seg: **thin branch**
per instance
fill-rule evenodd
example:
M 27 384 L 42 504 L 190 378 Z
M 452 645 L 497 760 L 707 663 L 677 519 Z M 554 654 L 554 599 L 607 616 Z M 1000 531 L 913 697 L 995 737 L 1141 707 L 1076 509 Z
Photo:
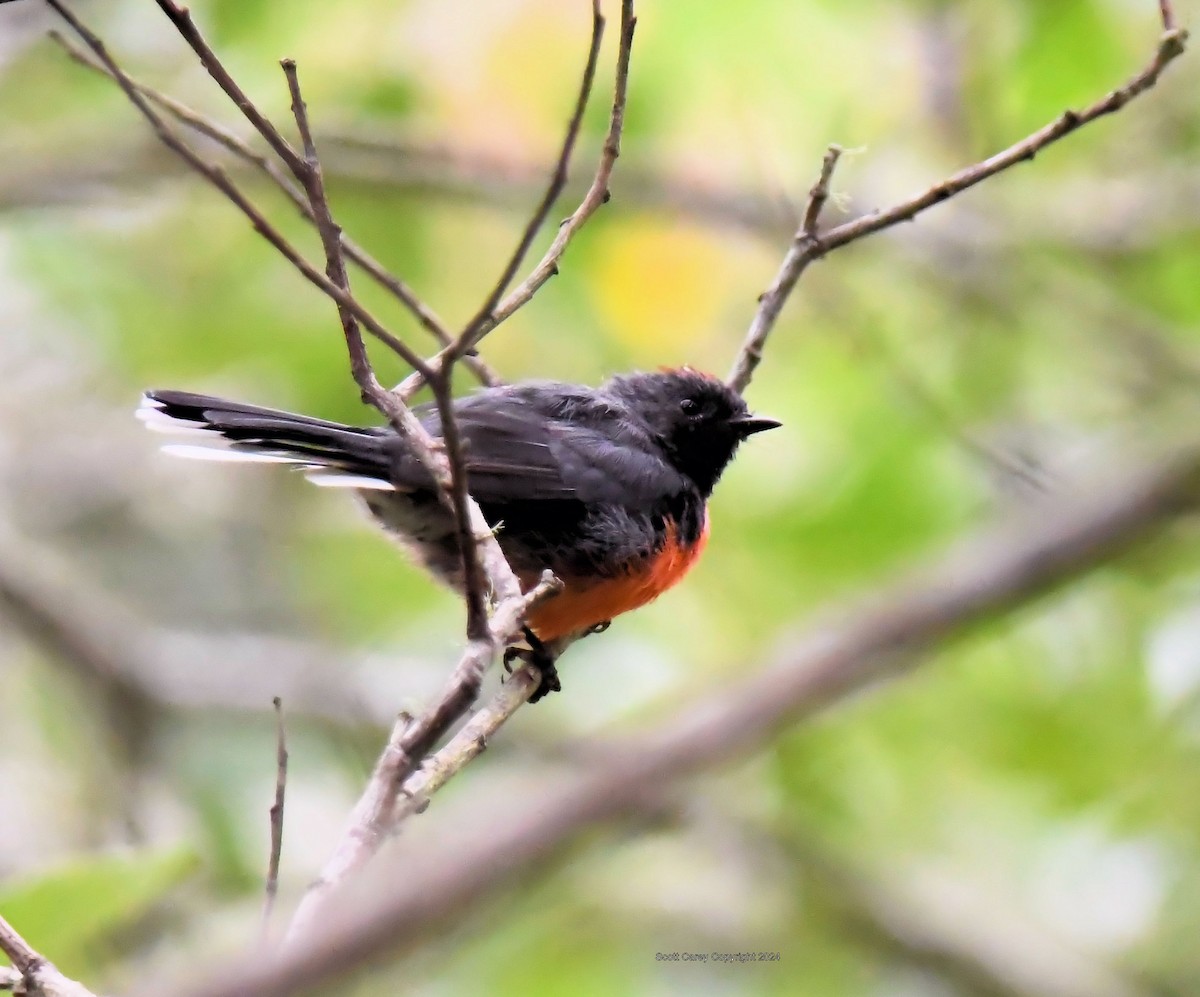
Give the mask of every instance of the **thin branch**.
M 268 939 L 270 923 L 278 892 L 278 883 L 283 841 L 285 798 L 289 757 L 286 742 L 286 737 L 282 701 L 278 696 L 272 699 L 277 721 L 276 762 L 276 780 L 274 800 L 269 810 L 270 834 L 270 843 L 261 931 L 261 938 L 264 945 Z
M 628 88 L 630 60 L 636 23 L 633 0 L 622 0 L 620 38 L 616 64 L 613 99 L 608 130 L 594 177 L 577 208 L 560 226 L 549 248 L 527 277 L 503 298 L 482 321 L 476 320 L 454 344 L 444 349 L 429 361 L 429 368 L 436 373 L 459 356 L 475 349 L 483 338 L 527 303 L 542 286 L 558 272 L 558 264 L 574 237 L 600 206 L 608 201 L 610 196 L 608 186 L 620 150 Z M 411 398 L 428 378 L 417 370 L 396 389 L 406 399 Z
M 469 344 L 480 328 L 493 318 L 493 311 L 516 275 L 537 235 L 566 184 L 568 177 L 568 169 L 592 89 L 606 21 L 601 12 L 600 0 L 593 0 L 591 40 L 576 101 L 550 181 L 499 278 L 477 313 L 467 324 L 460 337 L 461 342 Z
M 327 274 L 321 275 L 287 243 L 218 168 L 206 162 L 173 132 L 108 54 L 102 42 L 67 11 L 59 0 L 47 0 L 87 45 L 166 144 L 222 191 L 253 220 L 257 229 L 338 305 L 356 379 L 366 399 L 383 412 L 432 474 L 438 490 L 454 512 L 467 565 L 477 558 L 499 603 L 488 627 L 482 585 L 474 585 L 470 601 L 470 634 L 465 652 L 438 700 L 408 727 L 381 768 L 387 775 L 382 807 L 371 807 L 362 829 L 368 846 L 350 852 L 368 859 L 394 807 L 394 799 L 402 782 L 476 700 L 483 675 L 500 648 L 518 636 L 524 616 L 533 602 L 555 591 L 556 582 L 546 581 L 525 596 L 479 508 L 467 495 L 461 450 L 455 432 L 448 390 L 450 363 L 436 372 L 381 326 L 349 293 L 339 233 L 329 210 L 306 113 L 293 67 L 284 62 L 305 154 L 300 158 L 278 135 L 236 86 L 197 33 L 187 12 L 164 0 L 158 0 L 198 52 L 208 69 L 277 151 L 305 189 L 326 252 Z M 382 388 L 374 375 L 357 331 L 357 319 L 411 364 L 416 372 L 434 380 L 447 444 L 437 444 L 397 394 Z M 299 912 L 319 909 L 322 894 L 313 893 Z
M 326 276 L 349 297 L 350 287 L 341 245 L 341 229 L 333 219 L 324 185 L 323 175 L 313 140 L 294 60 L 284 58 L 281 62 L 292 100 L 292 108 L 304 151 L 304 158 L 286 162 L 305 189 L 326 257 Z M 350 360 L 351 373 L 362 394 L 363 399 L 385 415 L 398 431 L 407 436 L 406 424 L 416 422 L 407 408 L 378 381 L 364 343 L 359 325 L 353 312 L 339 303 L 338 311 Z
M 190 10 L 170 0 L 157 0 L 158 5 L 192 49 L 204 67 L 247 120 L 263 138 L 293 174 L 298 177 L 305 171 L 305 161 L 282 135 L 270 120 L 254 104 L 236 82 L 204 38 L 192 19 Z
M 350 838 L 369 842 L 365 849 L 349 848 L 347 854 L 369 857 L 379 836 L 377 825 L 389 816 L 400 784 L 475 699 L 484 673 L 500 646 L 512 640 L 531 604 L 554 589 L 547 582 L 525 597 L 480 511 L 467 492 L 467 477 L 450 394 L 451 365 L 434 374 L 406 348 L 397 351 L 419 372 L 430 376 L 441 418 L 444 455 L 438 453 L 436 444 L 398 395 L 383 388 L 376 378 L 356 322 L 357 314 L 336 297 L 354 377 L 365 399 L 385 414 L 397 430 L 414 442 L 454 514 L 463 562 L 468 618 L 468 648 L 439 700 L 388 746 L 376 769 L 380 787 L 370 784 L 351 820 Z M 304 157 L 280 154 L 305 190 L 326 255 L 326 277 L 351 302 L 341 243 L 341 232 L 332 216 L 294 60 L 282 61 Z M 220 61 L 201 41 L 189 18 L 184 15 L 192 43 L 211 72 Z M 487 621 L 487 583 L 503 602 L 490 628 Z M 231 81 L 223 86 L 244 111 L 250 104 Z M 267 121 L 257 111 L 250 120 Z M 273 132 L 258 126 L 268 140 Z M 298 923 L 303 924 L 302 910 L 297 912 Z M 223 69 L 217 79 L 228 78 Z
M 31 947 L 9 922 L 0 915 L 0 950 L 11 962 L 15 972 L 6 980 L 0 975 L 0 984 L 8 989 L 38 997 L 97 997 L 92 991 L 61 973 L 56 967 Z M 8 986 L 10 980 L 13 986 Z
M 452 390 L 453 366 L 449 366 L 430 380 L 441 423 L 441 435 L 450 471 L 450 499 L 455 521 L 457 545 L 463 572 L 463 592 L 467 608 L 466 636 L 470 642 L 489 640 L 488 623 L 488 582 L 481 563 L 478 538 L 473 530 L 470 510 L 472 501 L 468 491 L 468 479 L 463 441 L 458 426 Z M 487 537 L 492 537 L 492 531 L 487 529 Z
M 393 334 L 352 296 L 339 287 L 307 261 L 295 248 L 242 193 L 221 168 L 206 161 L 181 139 L 152 107 L 110 55 L 102 41 L 73 15 L 60 0 L 46 0 L 47 4 L 58 13 L 105 67 L 135 107 L 148 121 L 159 140 L 226 196 L 251 222 L 254 228 L 307 279 L 340 306 L 345 308 L 373 334 L 417 370 L 425 369 L 425 362 Z
M 843 152 L 842 147 L 832 143 L 826 151 L 818 178 L 809 192 L 808 201 L 801 225 L 800 231 L 811 238 L 816 236 L 821 213 L 830 194 L 830 185 L 833 173 Z
M 1160 17 L 1164 30 L 1169 32 L 1176 30 L 1177 24 L 1173 7 L 1172 0 L 1159 0 Z
M 146 84 L 130 79 L 131 84 L 145 97 L 187 127 L 215 142 L 234 156 L 262 173 L 294 204 L 305 219 L 315 225 L 316 219 L 304 192 L 268 157 L 254 150 L 238 136 L 194 109 Z M 444 346 L 452 342 L 452 337 L 436 313 L 411 290 L 406 283 L 388 271 L 372 256 L 343 232 L 340 240 L 346 256 L 409 310 L 421 326 Z M 52 31 L 48 35 L 77 63 L 116 82 L 114 75 L 59 32 Z M 477 354 L 469 354 L 461 360 L 484 385 L 501 384 L 501 378 Z
M 281 997 L 321 986 L 384 954 L 398 954 L 437 933 L 502 886 L 525 880 L 586 829 L 639 812 L 649 788 L 656 796 L 680 780 L 760 748 L 774 736 L 867 686 L 912 670 L 924 657 L 982 622 L 1010 612 L 1112 560 L 1195 508 L 1200 497 L 1200 443 L 1195 443 L 1146 468 L 1094 480 L 1039 503 L 1026 520 L 994 527 L 953 549 L 929 569 L 905 578 L 838 614 L 841 623 L 819 625 L 772 668 L 740 671 L 741 679 L 714 692 L 674 720 L 603 754 L 604 763 L 540 794 L 536 809 L 523 804 L 493 818 L 478 832 L 379 881 L 374 898 L 322 921 L 322 932 L 275 964 L 247 963 L 229 966 L 220 977 L 187 992 L 187 997 Z
M 467 608 L 467 637 L 470 642 L 487 641 L 487 582 L 481 562 L 480 547 L 473 529 L 472 502 L 468 493 L 466 467 L 450 391 L 452 367 L 445 368 L 432 381 L 441 421 L 446 466 L 434 475 L 447 496 L 454 517 L 464 580 L 464 595 Z M 304 150 L 303 168 L 295 167 L 296 175 L 306 189 L 327 258 L 327 276 L 349 294 L 349 281 L 342 252 L 341 230 L 332 217 L 294 60 L 286 59 L 281 62 L 292 99 L 292 108 Z M 338 307 L 350 358 L 352 372 L 366 399 L 387 416 L 394 426 L 403 432 L 403 424 L 417 421 L 397 395 L 383 387 L 376 377 L 355 318 L 346 308 Z M 472 703 L 479 687 L 477 678 L 467 686 Z M 475 507 L 475 522 L 483 520 Z
M 464 596 L 467 608 L 467 637 L 470 642 L 488 641 L 487 607 L 488 581 L 481 562 L 480 545 L 473 529 L 473 504 L 468 493 L 466 467 L 450 389 L 452 365 L 431 380 L 441 420 L 445 461 L 432 469 L 453 513 L 464 578 Z M 294 60 L 284 59 L 281 63 L 292 100 L 292 108 L 304 152 L 303 161 L 295 167 L 296 178 L 304 185 L 326 255 L 328 277 L 348 294 L 350 290 L 341 243 L 341 229 L 333 219 Z M 396 428 L 407 435 L 406 422 L 416 431 L 417 420 L 397 395 L 382 386 L 376 376 L 356 320 L 348 310 L 340 306 L 338 310 L 350 359 L 351 371 L 365 399 L 386 415 Z M 474 522 L 482 521 L 482 514 L 475 508 Z M 426 451 L 433 455 L 432 440 Z
M 412 725 L 412 716 L 402 713 L 396 720 L 384 749 L 379 756 L 365 788 L 350 814 L 336 848 L 321 870 L 320 877 L 309 886 L 292 918 L 287 931 L 286 944 L 291 945 L 301 939 L 318 924 L 328 894 L 375 853 L 384 835 L 383 818 L 393 807 L 399 782 L 395 773 L 408 763 L 408 753 L 403 744 L 404 733 Z
M 364 791 L 355 806 L 332 855 L 297 907 L 287 934 L 288 946 L 310 942 L 315 926 L 323 924 L 329 902 L 336 889 L 375 855 L 398 817 L 397 800 L 402 793 L 433 792 L 422 780 L 409 784 L 415 770 L 449 726 L 468 709 L 476 693 L 471 693 L 469 699 L 450 699 L 444 695 L 437 708 L 416 720 L 406 717 L 397 723 Z M 499 604 L 490 624 L 493 642 L 506 645 L 515 637 L 527 612 L 560 589 L 562 584 L 547 570 L 536 587 L 518 601 L 506 600 Z M 466 670 L 487 663 L 471 656 L 489 653 L 486 642 L 472 641 L 450 684 L 452 688 Z M 538 684 L 528 685 L 533 671 L 522 669 L 513 691 L 525 693 L 511 710 L 528 699 Z M 499 727 L 503 717 L 492 728 L 483 723 L 474 729 L 486 734 Z
M 476 712 L 445 746 L 426 758 L 419 769 L 404 782 L 392 818 L 393 830 L 408 817 L 424 811 L 433 795 L 485 749 L 490 740 L 539 687 L 541 676 L 535 667 L 525 665 L 513 672 L 487 705 Z
M 296 64 L 293 59 L 283 59 L 280 63 L 286 78 L 292 102 L 291 107 L 304 150 L 303 159 L 289 165 L 305 189 L 326 257 L 326 274 L 334 284 L 349 294 L 350 286 L 341 245 L 341 230 L 333 218 L 325 189 L 323 175 L 309 125 L 306 106 L 301 93 Z M 356 319 L 350 311 L 339 305 L 338 311 L 349 355 L 352 375 L 362 391 L 363 398 L 390 417 L 388 402 L 383 396 L 389 394 L 377 380 Z
M 1090 122 L 1117 111 L 1134 98 L 1153 87 L 1166 67 L 1186 50 L 1187 32 L 1175 27 L 1170 4 L 1160 3 L 1165 28 L 1150 62 L 1127 83 L 1080 111 L 1066 111 L 1052 122 L 994 156 L 963 169 L 893 207 L 864 215 L 819 234 L 801 227 L 770 286 L 763 295 L 727 381 L 737 392 L 744 392 L 762 358 L 764 346 L 785 303 L 805 269 L 811 263 L 848 244 L 915 217 L 922 212 L 1019 163 L 1032 160 L 1038 152 Z

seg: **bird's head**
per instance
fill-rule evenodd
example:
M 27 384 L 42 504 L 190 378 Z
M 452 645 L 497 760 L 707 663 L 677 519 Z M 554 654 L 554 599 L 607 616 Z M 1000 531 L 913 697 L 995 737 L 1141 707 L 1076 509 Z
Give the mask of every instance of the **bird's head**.
M 618 376 L 608 382 L 603 388 L 642 417 L 664 450 L 670 463 L 693 482 L 705 497 L 709 495 L 740 443 L 750 435 L 780 426 L 776 420 L 753 416 L 741 396 L 718 379 L 688 367 L 678 369 Z

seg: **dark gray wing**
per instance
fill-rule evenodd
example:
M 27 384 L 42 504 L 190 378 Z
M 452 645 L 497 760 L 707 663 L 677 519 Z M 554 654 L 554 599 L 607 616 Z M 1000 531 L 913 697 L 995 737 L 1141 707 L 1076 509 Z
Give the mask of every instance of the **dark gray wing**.
M 677 493 L 687 486 L 685 480 L 656 453 L 654 442 L 629 419 L 625 410 L 585 387 L 547 382 L 482 390 L 455 403 L 456 420 L 465 445 L 470 492 L 483 503 L 573 499 L 580 501 L 638 505 Z M 398 439 L 393 445 L 392 479 L 403 486 L 428 487 L 428 477 Z M 423 405 L 418 415 L 432 434 L 441 436 L 441 425 L 435 409 Z

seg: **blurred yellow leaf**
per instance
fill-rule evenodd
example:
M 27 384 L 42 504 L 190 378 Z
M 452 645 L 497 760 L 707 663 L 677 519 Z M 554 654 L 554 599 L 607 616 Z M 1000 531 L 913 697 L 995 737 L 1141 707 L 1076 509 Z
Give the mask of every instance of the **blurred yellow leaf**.
M 587 276 L 587 289 L 593 304 L 607 326 L 640 356 L 659 360 L 715 322 L 726 297 L 730 260 L 712 235 L 682 225 L 674 220 L 646 220 L 624 226 L 619 233 L 606 233 L 594 250 L 595 258 Z

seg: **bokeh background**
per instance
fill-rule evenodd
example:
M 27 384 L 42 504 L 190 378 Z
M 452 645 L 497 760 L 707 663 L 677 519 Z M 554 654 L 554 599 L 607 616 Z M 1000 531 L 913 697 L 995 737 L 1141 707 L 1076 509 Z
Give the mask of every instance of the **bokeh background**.
M 227 203 L 171 159 L 112 85 L 69 62 L 45 36 L 53 15 L 32 0 L 0 6 L 0 913 L 65 970 L 108 992 L 251 944 L 257 933 L 275 763 L 271 696 L 283 696 L 292 753 L 281 904 L 285 915 L 330 849 L 395 712 L 434 694 L 460 649 L 462 608 L 405 562 L 348 500 L 277 469 L 176 462 L 131 417 L 143 387 L 186 387 L 353 422 L 370 418 L 351 383 L 333 307 L 284 264 Z M 619 836 L 595 836 L 502 903 L 481 904 L 458 931 L 344 992 L 373 993 L 742 993 L 830 996 L 1200 993 L 1200 543 L 1187 523 L 1159 542 L 949 647 L 904 682 L 875 689 L 788 732 L 751 759 L 690 785 L 674 808 Z M 786 311 L 748 398 L 787 426 L 748 445 L 716 492 L 708 554 L 682 588 L 575 648 L 562 666 L 566 693 L 524 711 L 407 832 L 402 848 L 484 820 L 497 798 L 538 800 L 539 782 L 584 740 L 668 717 L 682 700 L 761 665 L 822 608 L 861 591 L 1125 443 L 1195 430 L 1200 328 L 1200 69 L 1189 55 L 1145 99 L 919 220 L 813 266 Z M 628 119 L 612 200 L 573 245 L 559 275 L 483 351 L 504 376 L 598 381 L 613 371 L 687 363 L 723 374 L 784 248 L 828 142 L 845 145 L 828 221 L 889 204 L 1110 89 L 1147 60 L 1159 28 L 1152 0 L 644 2 L 640 7 Z M 454 325 L 472 315 L 514 243 L 557 149 L 586 49 L 590 10 L 584 0 L 196 1 L 195 16 L 260 106 L 288 121 L 281 55 L 297 58 L 339 221 Z M 240 129 L 234 113 L 151 2 L 76 3 L 132 73 Z M 605 128 L 618 10 L 610 3 L 610 32 L 573 177 L 588 178 Z M 779 951 L 781 962 L 716 968 L 655 961 L 669 951 Z M 269 188 L 234 171 L 316 259 L 317 241 Z M 359 279 L 360 295 L 419 343 L 410 320 Z

